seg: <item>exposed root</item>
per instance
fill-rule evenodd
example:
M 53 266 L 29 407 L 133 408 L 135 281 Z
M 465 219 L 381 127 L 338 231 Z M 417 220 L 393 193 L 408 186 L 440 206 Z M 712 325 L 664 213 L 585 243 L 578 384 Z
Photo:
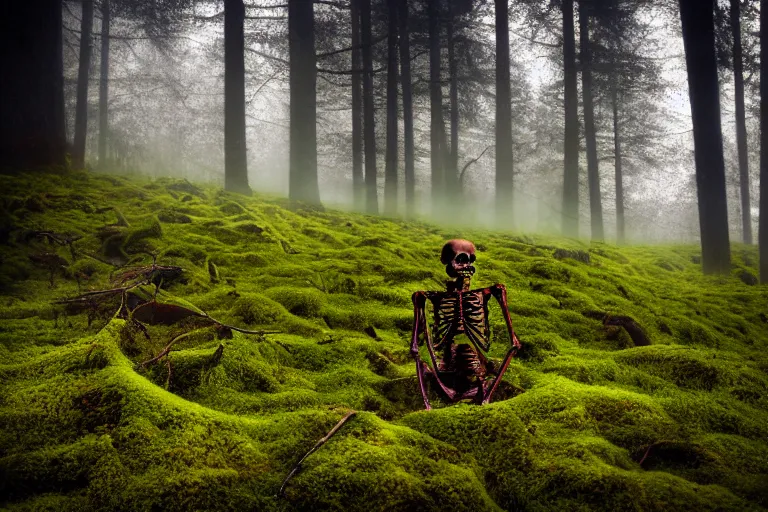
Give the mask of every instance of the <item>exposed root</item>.
M 652 344 L 644 330 L 633 318 L 625 315 L 614 315 L 597 311 L 588 311 L 583 313 L 585 317 L 601 320 L 605 327 L 612 326 L 622 327 L 627 331 L 635 346 L 647 346 Z

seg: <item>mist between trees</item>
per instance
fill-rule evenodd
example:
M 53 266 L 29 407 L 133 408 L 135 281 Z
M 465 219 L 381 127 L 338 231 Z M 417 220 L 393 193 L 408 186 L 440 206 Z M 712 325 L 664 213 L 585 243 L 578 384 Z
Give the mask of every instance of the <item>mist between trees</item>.
M 760 213 L 768 211 L 765 173 L 760 181 L 761 160 L 760 63 L 761 1 L 633 0 L 316 0 L 206 1 L 182 0 L 48 0 L 35 7 L 15 6 L 5 21 L 17 38 L 6 36 L 10 66 L 23 70 L 8 81 L 10 102 L 3 102 L 3 166 L 11 169 L 62 162 L 67 151 L 73 166 L 216 182 L 235 192 L 259 191 L 381 215 L 428 218 L 445 223 L 552 233 L 617 242 L 701 241 L 704 272 L 725 272 L 730 266 L 730 241 L 754 242 L 762 226 L 762 280 L 768 279 L 768 222 L 758 223 Z M 40 63 L 40 70 L 20 64 L 31 59 Z

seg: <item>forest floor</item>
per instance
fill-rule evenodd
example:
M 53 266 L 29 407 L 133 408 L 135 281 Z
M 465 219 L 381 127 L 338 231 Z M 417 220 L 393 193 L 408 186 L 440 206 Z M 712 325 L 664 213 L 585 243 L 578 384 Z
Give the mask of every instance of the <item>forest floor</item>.
M 564 510 L 767 510 L 768 494 L 768 288 L 755 285 L 757 248 L 734 245 L 731 276 L 703 277 L 696 246 L 619 246 L 474 230 L 452 230 L 430 225 L 292 205 L 285 199 L 239 196 L 177 180 L 150 180 L 77 172 L 1 176 L 0 278 L 0 509 L 17 510 Z M 444 289 L 445 272 L 438 251 L 453 236 L 472 239 L 478 248 L 474 285 L 507 284 L 512 320 L 524 348 L 509 368 L 495 402 L 487 406 L 435 404 L 433 411 L 424 411 L 409 350 L 413 291 Z M 305 462 L 279 495 L 281 484 L 303 455 L 350 410 L 358 412 Z M 89 295 L 76 302 L 55 303 L 90 291 L 129 286 L 153 269 L 150 253 L 156 255 L 155 286 L 137 286 L 122 294 Z M 492 358 L 502 358 L 510 344 L 498 306 L 491 309 Z M 280 333 L 244 334 L 215 326 L 208 316 L 228 325 Z M 148 363 L 174 339 L 169 355 Z

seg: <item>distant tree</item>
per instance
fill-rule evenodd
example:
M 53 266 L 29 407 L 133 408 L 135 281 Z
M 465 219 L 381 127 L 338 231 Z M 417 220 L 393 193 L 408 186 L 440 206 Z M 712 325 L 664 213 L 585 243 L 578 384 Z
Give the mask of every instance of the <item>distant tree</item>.
M 760 280 L 762 284 L 768 284 L 768 66 L 760 65 L 760 89 L 761 107 L 760 124 L 761 128 L 760 143 L 760 185 L 759 226 Z M 768 2 L 760 0 L 760 54 L 762 63 L 768 62 Z
M 496 208 L 496 216 L 497 222 L 508 225 L 513 223 L 513 164 L 512 141 L 511 108 L 510 69 L 508 5 L 508 0 L 495 0 L 496 62 Z
M 406 218 L 413 218 L 415 207 L 415 168 L 413 100 L 411 69 L 410 38 L 408 8 L 408 0 L 399 0 L 398 22 L 399 26 L 399 41 L 403 114 L 403 123 L 404 159 Z
M 360 0 L 361 26 L 361 37 L 363 64 L 363 106 L 364 128 L 365 163 L 366 212 L 370 214 L 378 214 L 378 197 L 375 126 L 373 72 L 372 39 L 371 0 Z
M 388 49 L 387 66 L 386 124 L 387 128 L 386 137 L 385 178 L 384 203 L 384 214 L 392 216 L 397 214 L 398 164 L 398 57 L 397 45 L 398 33 L 397 14 L 398 8 L 397 4 L 398 0 L 387 0 L 388 12 L 388 28 L 387 45 Z
M 740 0 L 730 0 L 730 16 L 733 45 L 733 64 L 734 82 L 736 129 L 741 199 L 743 243 L 752 245 L 751 202 L 749 175 L 745 106 L 742 48 Z
M 562 6 L 563 22 L 563 55 L 564 77 L 564 105 L 565 115 L 563 193 L 562 216 L 562 231 L 564 236 L 578 237 L 579 231 L 579 135 L 578 100 L 574 14 L 574 0 L 563 0 Z
M 225 0 L 224 7 L 225 82 L 225 132 L 224 136 L 225 154 L 225 190 L 247 194 L 251 193 L 248 183 L 245 118 L 245 96 L 244 37 L 245 5 L 242 0 Z
M 586 143 L 591 226 L 591 240 L 604 241 L 604 229 L 598 160 L 592 84 L 592 66 L 591 45 L 589 35 L 590 16 L 588 3 L 581 2 L 579 6 L 580 56 L 584 118 L 584 128 Z
M 62 0 L 41 0 L 37 2 L 13 2 L 0 18 L 0 43 L 3 49 L 2 67 L 3 71 L 0 75 L 0 89 L 4 92 L 0 104 L 0 166 L 13 170 L 63 164 L 65 160 L 66 142 L 64 107 L 62 46 Z
M 697 187 L 702 253 L 702 266 L 705 274 L 726 273 L 730 270 L 730 253 L 723 149 L 718 81 L 714 34 L 714 4 L 712 0 L 707 0 L 704 10 L 698 0 L 679 0 L 693 125 Z
M 592 11 L 594 28 L 591 32 L 591 61 L 593 72 L 593 96 L 597 97 L 598 111 L 611 113 L 597 117 L 604 131 L 612 130 L 612 147 L 598 147 L 598 154 L 603 154 L 602 159 L 614 159 L 616 229 L 617 243 L 624 243 L 626 235 L 625 211 L 624 168 L 625 156 L 632 167 L 632 161 L 641 162 L 649 168 L 656 168 L 657 158 L 664 148 L 658 141 L 650 142 L 651 138 L 658 136 L 655 101 L 664 90 L 657 60 L 646 56 L 655 49 L 650 47 L 649 34 L 654 33 L 644 15 L 644 10 L 649 4 L 648 0 L 603 0 L 594 2 Z M 644 150 L 647 144 L 655 147 L 649 151 Z
M 458 92 L 459 85 L 458 66 L 456 51 L 456 19 L 457 15 L 456 2 L 447 2 L 446 24 L 447 32 L 446 36 L 447 42 L 448 71 L 449 79 L 450 132 L 450 141 L 444 153 L 447 153 L 444 167 L 446 179 L 447 197 L 450 204 L 459 205 L 461 200 L 461 193 L 458 175 L 459 135 L 459 116 L 460 112 Z
M 98 164 L 101 169 L 105 169 L 107 165 L 107 150 L 109 126 L 109 104 L 108 100 L 109 92 L 109 72 L 110 38 L 111 12 L 110 0 L 101 0 L 101 41 L 100 64 L 99 93 L 99 127 L 98 150 Z
M 442 102 L 440 25 L 440 0 L 427 0 L 428 6 L 429 46 L 429 80 L 430 102 L 430 156 L 433 214 L 440 216 L 445 197 L 444 148 L 442 144 L 444 137 L 443 107 Z
M 77 101 L 75 119 L 75 129 L 72 153 L 72 165 L 76 168 L 84 168 L 85 160 L 85 151 L 87 131 L 88 106 L 89 73 L 91 64 L 92 42 L 93 8 L 93 0 L 83 0 L 82 5 L 79 62 L 79 67 L 77 87 Z
M 361 72 L 363 68 L 361 54 L 360 23 L 359 0 L 350 0 L 351 16 L 351 41 L 352 45 L 351 56 L 351 87 L 352 119 L 351 123 L 352 133 L 352 167 L 354 204 L 357 210 L 363 210 L 365 203 L 365 185 L 363 173 L 363 118 L 362 95 L 362 76 Z

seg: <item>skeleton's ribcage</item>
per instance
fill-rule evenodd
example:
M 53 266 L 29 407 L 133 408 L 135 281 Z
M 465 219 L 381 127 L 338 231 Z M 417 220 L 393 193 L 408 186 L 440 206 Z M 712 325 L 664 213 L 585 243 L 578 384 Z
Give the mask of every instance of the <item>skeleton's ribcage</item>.
M 430 297 L 434 309 L 435 319 L 433 327 L 433 337 L 436 348 L 440 348 L 451 342 L 455 335 L 464 333 L 479 350 L 488 351 L 490 346 L 490 330 L 488 322 L 487 303 L 481 290 L 461 293 L 456 292 L 441 294 Z

